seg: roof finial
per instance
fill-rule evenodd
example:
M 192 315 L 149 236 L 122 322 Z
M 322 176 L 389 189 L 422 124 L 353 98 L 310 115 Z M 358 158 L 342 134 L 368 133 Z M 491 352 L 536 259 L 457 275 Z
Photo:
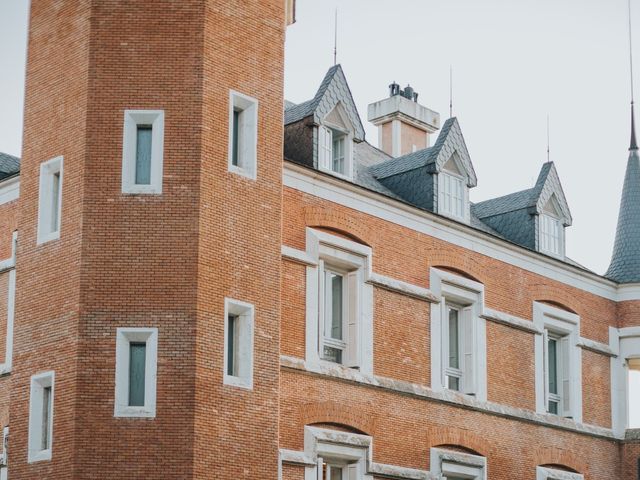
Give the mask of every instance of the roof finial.
M 449 104 L 450 110 L 450 116 L 449 118 L 453 117 L 453 97 L 452 99 L 453 94 L 452 67 L 452 65 L 450 65 L 450 106 Z
M 334 65 L 338 64 L 337 63 L 337 47 L 338 27 L 338 9 L 336 6 L 335 13 L 334 34 Z
M 547 162 L 550 162 L 550 127 L 549 114 L 547 114 Z
M 629 150 L 638 150 L 638 145 L 637 145 L 635 128 L 634 107 L 634 94 L 633 71 L 633 54 L 632 31 L 631 8 L 631 0 L 628 0 L 628 16 L 629 24 L 628 28 L 629 38 L 629 51 L 630 73 L 630 80 L 631 102 L 631 137 Z

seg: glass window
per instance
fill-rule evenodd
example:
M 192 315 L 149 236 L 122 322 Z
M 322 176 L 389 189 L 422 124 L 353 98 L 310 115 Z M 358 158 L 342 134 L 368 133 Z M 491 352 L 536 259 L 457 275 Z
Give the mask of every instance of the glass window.
M 239 165 L 238 159 L 239 157 L 239 149 L 240 125 L 240 121 L 241 111 L 235 107 L 233 112 L 232 139 L 232 165 L 237 166 Z
M 51 213 L 51 231 L 53 232 L 59 230 L 59 211 L 60 189 L 60 171 L 54 173 L 52 177 L 52 195 L 51 202 L 52 200 Z
M 338 132 L 333 132 L 332 163 L 332 169 L 333 171 L 341 174 L 345 174 L 345 147 L 346 139 L 345 135 Z
M 135 185 L 150 185 L 151 181 L 151 169 L 152 133 L 152 126 L 147 124 L 138 124 L 136 132 L 136 152 L 135 175 Z
M 560 220 L 549 215 L 543 214 L 540 217 L 540 236 L 539 240 L 540 244 L 540 250 L 544 252 L 560 256 L 562 247 L 562 240 L 561 236 L 562 232 L 562 226 Z
M 446 173 L 439 173 L 442 177 L 441 184 L 442 191 L 441 200 L 441 206 L 440 213 L 452 216 L 458 218 L 464 218 L 464 188 L 463 179 Z
M 237 173 L 252 179 L 256 178 L 257 170 L 258 113 L 258 100 L 238 92 L 230 91 L 230 107 L 228 131 L 228 170 Z
M 343 353 L 346 347 L 344 335 L 345 328 L 344 324 L 346 315 L 345 308 L 345 301 L 347 294 L 347 285 L 344 274 L 330 270 L 325 270 L 324 280 L 325 278 L 325 323 L 323 357 L 327 360 L 337 363 L 343 363 Z
M 238 345 L 238 315 L 228 315 L 227 352 L 227 375 L 232 376 L 238 376 L 238 361 L 237 357 Z
M 558 388 L 558 357 L 557 353 L 558 349 L 558 343 L 557 339 L 553 337 L 548 337 L 548 359 L 549 399 L 549 403 L 548 408 L 550 413 L 558 414 L 559 393 Z
M 62 192 L 63 172 L 63 157 L 57 157 L 41 164 L 40 167 L 39 204 L 38 211 L 38 243 L 40 244 L 60 237 Z
M 462 367 L 461 348 L 462 344 L 463 330 L 461 310 L 459 307 L 448 304 L 446 306 L 447 317 L 445 320 L 447 323 L 446 334 L 447 338 L 445 340 L 447 352 L 446 353 L 447 362 L 445 371 L 446 375 L 446 388 L 460 392 L 463 373 Z
M 50 448 L 50 426 L 52 411 L 51 413 L 52 401 L 51 402 L 52 386 L 47 386 L 43 388 L 42 409 L 42 417 L 41 450 L 46 450 Z
M 146 347 L 146 343 L 142 342 L 130 342 L 129 347 L 130 352 L 129 371 L 129 406 L 145 406 L 145 387 Z

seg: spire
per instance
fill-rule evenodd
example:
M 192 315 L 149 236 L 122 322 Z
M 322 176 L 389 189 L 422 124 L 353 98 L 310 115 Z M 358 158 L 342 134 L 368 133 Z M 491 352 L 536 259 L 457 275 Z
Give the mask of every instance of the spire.
M 631 151 L 634 150 L 638 151 L 638 147 L 636 139 L 635 122 L 634 107 L 634 103 L 632 100 L 631 105 L 631 138 L 629 150 Z

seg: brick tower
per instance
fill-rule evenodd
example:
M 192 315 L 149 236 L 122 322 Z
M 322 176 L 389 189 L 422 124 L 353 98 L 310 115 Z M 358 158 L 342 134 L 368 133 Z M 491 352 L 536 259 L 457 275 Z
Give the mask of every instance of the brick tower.
M 283 0 L 232 1 L 184 0 L 179 2 L 42 0 L 32 3 L 30 19 L 19 228 L 14 366 L 11 377 L 11 477 L 23 479 L 84 478 L 140 479 L 241 478 L 277 479 L 277 461 L 282 160 L 283 52 L 287 11 Z M 52 403 L 56 409 L 50 430 L 28 419 Z M 44 191 L 52 200 L 48 213 L 37 205 Z M 243 382 L 243 371 L 253 370 L 252 383 Z M 136 387 L 132 379 L 141 374 L 144 380 Z M 30 394 L 42 404 L 30 407 Z M 255 355 L 243 344 L 253 342 Z

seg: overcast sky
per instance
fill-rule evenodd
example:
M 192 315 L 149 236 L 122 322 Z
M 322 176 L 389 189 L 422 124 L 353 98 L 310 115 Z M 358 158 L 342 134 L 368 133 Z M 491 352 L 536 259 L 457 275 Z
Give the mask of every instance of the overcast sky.
M 312 97 L 328 68 L 333 64 L 334 11 L 339 2 L 338 60 L 343 67 L 367 131 L 367 139 L 377 146 L 376 129 L 366 123 L 366 105 L 387 96 L 389 83 L 411 84 L 420 94 L 420 102 L 448 117 L 450 65 L 454 72 L 454 113 L 459 119 L 479 181 L 470 198 L 475 202 L 532 187 L 546 156 L 546 117 L 551 116 L 551 159 L 556 163 L 575 224 L 567 230 L 567 255 L 599 273 L 605 272 L 610 259 L 629 141 L 629 72 L 627 30 L 627 0 L 340 0 L 297 0 L 297 22 L 287 30 L 285 96 L 296 103 Z M 1 0 L 0 11 L 0 151 L 20 155 L 21 145 L 28 0 Z M 633 0 L 633 27 L 640 42 L 640 0 Z M 640 44 L 633 55 L 640 72 Z M 633 423 L 640 426 L 640 410 Z
M 575 222 L 567 231 L 567 254 L 600 274 L 606 270 L 610 259 L 629 140 L 629 78 L 626 0 L 419 0 L 297 0 L 297 22 L 287 31 L 286 58 L 286 98 L 298 102 L 311 98 L 333 60 L 333 28 L 335 7 L 339 4 L 338 55 L 366 127 L 368 141 L 377 145 L 377 130 L 366 122 L 366 105 L 387 96 L 387 85 L 395 80 L 404 87 L 409 82 L 419 93 L 421 103 L 448 118 L 450 64 L 454 72 L 454 114 L 458 117 L 480 182 L 470 195 L 473 202 L 531 187 L 546 157 L 546 116 L 551 115 L 551 157 L 556 163 Z M 28 0 L 1 0 L 0 13 L 0 151 L 20 155 Z M 640 0 L 634 0 L 633 24 L 640 27 Z

